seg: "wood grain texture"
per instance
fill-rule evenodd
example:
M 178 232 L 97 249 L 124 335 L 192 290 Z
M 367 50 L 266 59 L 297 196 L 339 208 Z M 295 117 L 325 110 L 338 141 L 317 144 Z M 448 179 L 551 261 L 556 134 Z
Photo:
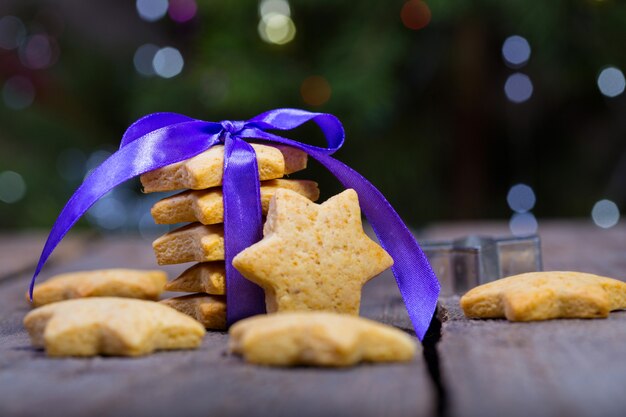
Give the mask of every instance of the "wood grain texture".
M 46 236 L 40 232 L 25 232 L 0 235 L 0 281 L 32 269 L 36 264 L 43 248 Z M 81 255 L 85 249 L 85 244 L 90 238 L 89 234 L 79 233 L 68 236 L 53 254 L 50 259 L 49 263 L 64 262 Z
M 343 370 L 305 368 L 275 369 L 249 365 L 226 353 L 227 335 L 221 331 L 208 333 L 199 351 L 158 353 L 144 358 L 47 359 L 41 351 L 33 350 L 20 322 L 29 309 L 23 298 L 29 273 L 0 281 L 0 416 L 57 415 L 61 416 L 104 415 L 244 415 L 303 416 L 436 415 L 436 392 L 421 355 L 408 365 L 366 365 Z M 534 323 L 511 323 L 501 320 L 466 320 L 458 307 L 458 298 L 441 300 L 442 336 L 437 349 L 446 402 L 445 414 L 451 416 L 622 416 L 626 407 L 626 360 L 626 312 L 613 312 L 608 320 L 558 320 Z M 545 269 L 570 269 L 626 279 L 626 226 L 603 230 L 585 222 L 540 222 Z M 155 268 L 150 242 L 116 237 L 94 241 L 84 247 L 82 256 L 59 261 L 45 269 L 42 278 L 58 273 L 85 269 L 118 267 Z M 361 309 L 363 315 L 411 331 L 411 325 L 391 273 L 385 273 L 365 286 Z M 455 238 L 470 234 L 507 235 L 508 229 L 504 223 L 470 223 L 435 226 L 426 231 L 429 239 Z M 173 278 L 188 265 L 164 267 Z
M 20 322 L 29 309 L 24 299 L 29 274 L 0 283 L 0 416 L 82 416 L 86 415 L 113 416 L 129 415 L 138 416 L 204 416 L 209 415 L 232 416 L 432 416 L 436 405 L 434 390 L 421 354 L 408 364 L 364 365 L 346 369 L 327 369 L 305 368 L 279 369 L 247 365 L 239 357 L 227 355 L 227 334 L 223 332 L 209 332 L 199 350 L 158 353 L 141 358 L 48 359 L 42 351 L 32 349 Z M 63 264 L 58 263 L 44 270 L 44 277 L 58 273 L 84 269 L 117 267 L 154 268 L 155 262 L 149 241 L 116 237 L 92 243 L 84 256 Z M 410 325 L 392 275 L 387 272 L 366 285 L 362 306 L 363 315 L 408 329 Z M 172 277 L 189 265 L 178 265 L 165 268 Z
M 528 323 L 510 323 L 504 320 L 467 320 L 458 306 L 458 296 L 441 300 L 443 324 L 442 335 L 438 348 L 443 383 L 446 393 L 448 415 L 468 417 L 477 416 L 623 416 L 626 409 L 626 358 L 626 312 L 614 312 L 607 320 L 557 320 Z M 626 229 L 624 225 L 608 230 L 599 229 L 585 222 L 551 222 L 540 225 L 545 270 L 575 270 L 594 273 L 624 280 L 626 276 Z M 459 237 L 466 234 L 505 234 L 505 226 L 494 224 L 468 224 L 464 225 L 446 225 L 429 229 L 429 237 L 442 238 Z

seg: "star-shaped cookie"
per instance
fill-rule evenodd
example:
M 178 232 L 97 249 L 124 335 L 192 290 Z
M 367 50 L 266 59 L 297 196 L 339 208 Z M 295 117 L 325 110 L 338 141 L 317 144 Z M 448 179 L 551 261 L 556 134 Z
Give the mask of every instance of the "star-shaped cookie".
M 197 190 L 220 186 L 223 178 L 224 150 L 224 145 L 216 145 L 190 159 L 169 165 L 141 175 L 140 180 L 146 193 L 184 189 L 190 189 Z M 301 150 L 287 146 L 279 145 L 268 146 L 257 144 L 251 144 L 256 154 L 260 181 L 275 179 L 306 168 L 307 162 L 307 154 Z
M 564 271 L 526 273 L 498 280 L 472 289 L 461 298 L 460 303 L 466 316 L 472 318 L 506 318 L 510 321 L 533 321 L 560 318 L 606 318 L 611 310 L 626 309 L 626 282 L 587 273 Z
M 196 264 L 186 270 L 178 277 L 172 281 L 166 283 L 164 288 L 166 291 L 194 293 L 198 292 L 216 295 L 224 295 L 226 288 L 225 282 L 226 276 L 224 261 L 215 261 L 213 262 L 204 262 Z
M 169 232 L 153 241 L 153 248 L 155 256 L 159 265 L 165 265 L 183 263 L 195 261 L 198 262 L 204 262 L 220 260 L 224 260 L 224 233 L 222 225 L 203 225 L 199 223 L 192 223 Z
M 199 222 L 205 225 L 223 223 L 224 217 L 223 195 L 221 188 L 212 188 L 205 190 L 189 190 L 160 200 L 151 209 L 152 216 L 157 224 L 174 224 L 184 222 Z M 314 201 L 319 197 L 319 190 L 315 181 L 277 179 L 279 180 L 262 181 L 260 188 L 261 205 L 263 214 L 267 214 L 270 200 L 276 189 L 285 188 L 295 191 Z
M 265 289 L 267 312 L 283 311 L 322 310 L 358 315 L 362 287 L 368 280 L 391 266 L 394 262 L 387 252 L 368 237 L 363 231 L 358 196 L 354 190 L 349 189 L 319 205 L 290 190 L 278 189 L 271 201 L 262 240 L 244 250 L 233 259 L 233 264 L 243 276 Z
M 226 301 L 224 296 L 211 295 L 203 293 L 196 293 L 162 300 L 159 302 L 170 307 L 195 319 L 208 329 L 220 330 L 226 328 Z
M 195 320 L 165 305 L 155 302 L 124 298 L 102 297 L 68 300 L 49 304 L 31 311 L 24 319 L 24 324 L 35 347 L 45 347 L 48 356 L 81 356 L 108 355 L 135 356 L 144 355 L 160 349 L 186 349 L 199 347 L 205 333 L 203 326 Z
M 327 312 L 293 312 L 287 313 L 260 315 L 241 320 L 230 328 L 229 348 L 231 352 L 242 355 L 248 362 L 266 365 L 283 366 L 302 365 L 325 366 L 349 366 L 361 362 L 399 362 L 412 360 L 418 348 L 413 339 L 401 330 L 365 318 Z
M 33 294 L 33 306 L 36 307 L 68 299 L 91 297 L 122 297 L 157 300 L 164 289 L 167 279 L 166 273 L 162 271 L 148 271 L 129 269 L 103 269 L 105 270 L 82 271 L 67 273 L 55 276 L 44 282 L 35 286 Z M 26 297 L 30 302 L 30 296 L 27 291 Z

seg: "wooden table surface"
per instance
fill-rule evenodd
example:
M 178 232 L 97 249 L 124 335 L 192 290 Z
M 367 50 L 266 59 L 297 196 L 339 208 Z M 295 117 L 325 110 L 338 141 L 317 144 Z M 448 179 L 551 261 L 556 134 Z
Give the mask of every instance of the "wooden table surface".
M 560 320 L 532 323 L 511 323 L 501 320 L 466 320 L 458 308 L 458 298 L 441 299 L 438 314 L 424 343 L 424 351 L 407 364 L 363 365 L 347 369 L 292 368 L 282 369 L 252 366 L 227 353 L 227 333 L 209 332 L 199 350 L 158 353 L 140 358 L 47 359 L 43 351 L 33 349 L 21 323 L 29 308 L 23 296 L 44 239 L 41 234 L 0 235 L 0 416 L 172 416 L 232 416 L 461 416 L 622 416 L 626 414 L 626 312 L 614 312 L 607 320 Z M 545 269 L 578 270 L 626 279 L 626 226 L 603 231 L 587 222 L 540 222 Z M 112 267 L 155 268 L 150 242 L 129 236 L 99 237 L 74 233 L 67 238 L 44 271 L 42 278 L 66 271 Z M 365 286 L 361 314 L 413 333 L 393 276 L 386 272 Z M 507 235 L 505 223 L 440 224 L 426 230 L 421 236 L 428 239 L 449 239 L 471 234 Z M 165 268 L 173 276 L 187 265 Z

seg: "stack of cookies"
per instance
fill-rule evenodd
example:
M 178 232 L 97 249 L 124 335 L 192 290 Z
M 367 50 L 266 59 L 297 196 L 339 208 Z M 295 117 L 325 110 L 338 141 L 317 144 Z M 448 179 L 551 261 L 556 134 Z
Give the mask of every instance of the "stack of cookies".
M 196 319 L 209 329 L 226 329 L 226 317 L 225 278 L 222 179 L 223 174 L 224 146 L 218 145 L 190 159 L 155 170 L 141 176 L 141 181 L 145 192 L 185 190 L 175 195 L 162 199 L 152 207 L 151 214 L 157 224 L 174 224 L 185 222 L 189 224 L 169 232 L 153 241 L 153 248 L 159 265 L 165 265 L 192 262 L 197 262 L 164 287 L 168 291 L 192 293 L 187 295 L 167 299 L 162 302 Z M 267 214 L 269 202 L 277 189 L 289 189 L 313 201 L 319 198 L 319 188 L 314 181 L 282 179 L 285 175 L 307 168 L 307 154 L 288 146 L 251 144 L 256 153 L 261 184 L 260 191 L 263 214 Z

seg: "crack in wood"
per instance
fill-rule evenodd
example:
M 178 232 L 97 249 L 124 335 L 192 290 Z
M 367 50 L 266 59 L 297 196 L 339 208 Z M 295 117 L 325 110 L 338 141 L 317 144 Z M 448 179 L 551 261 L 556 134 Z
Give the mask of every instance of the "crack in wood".
M 422 352 L 427 369 L 429 378 L 435 389 L 434 394 L 435 409 L 434 410 L 436 417 L 444 417 L 448 415 L 447 398 L 447 391 L 441 376 L 440 363 L 440 358 L 437 347 L 442 335 L 442 323 L 448 320 L 449 313 L 442 305 L 438 304 L 430 325 L 422 342 L 423 351 Z M 386 324 L 394 326 L 415 337 L 415 333 L 405 308 L 403 300 L 400 296 L 391 296 L 384 305 L 380 321 Z
M 436 416 L 443 417 L 447 416 L 447 391 L 442 378 L 440 364 L 440 357 L 437 348 L 437 346 L 441 339 L 442 333 L 442 323 L 443 311 L 442 307 L 438 305 L 428 330 L 423 341 L 423 356 L 427 366 L 428 373 L 435 387 L 436 399 Z

